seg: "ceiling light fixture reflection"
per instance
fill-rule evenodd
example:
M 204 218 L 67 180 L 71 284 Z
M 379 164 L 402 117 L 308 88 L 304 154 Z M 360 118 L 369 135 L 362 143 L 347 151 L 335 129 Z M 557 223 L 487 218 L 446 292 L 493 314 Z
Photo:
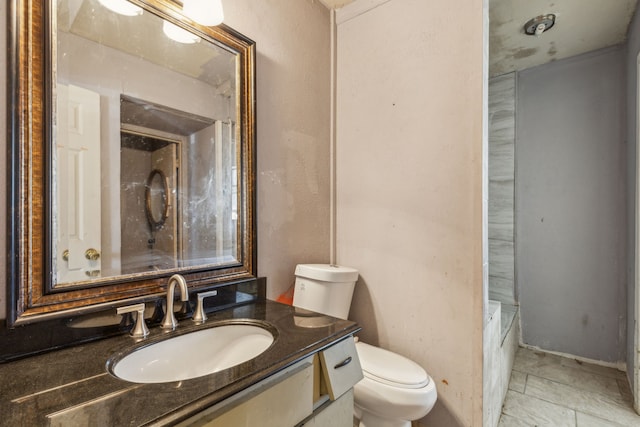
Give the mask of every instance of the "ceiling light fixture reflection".
M 143 9 L 140 7 L 133 4 L 126 0 L 99 0 L 99 3 L 108 9 L 116 13 L 126 16 L 137 16 L 143 14 Z
M 223 9 L 221 0 L 183 0 L 183 13 L 192 20 L 204 26 L 215 26 L 221 24 L 224 19 Z
M 174 24 L 164 20 L 163 25 L 163 31 L 166 36 L 175 41 L 180 43 L 187 44 L 192 44 L 200 41 L 200 37 Z

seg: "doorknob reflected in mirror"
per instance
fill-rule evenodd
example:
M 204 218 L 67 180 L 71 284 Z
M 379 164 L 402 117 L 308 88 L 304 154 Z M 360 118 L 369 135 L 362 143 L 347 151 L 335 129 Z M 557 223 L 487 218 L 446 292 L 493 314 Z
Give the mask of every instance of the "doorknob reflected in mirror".
M 91 249 L 87 249 L 85 253 L 85 257 L 89 260 L 94 261 L 98 260 L 100 258 L 100 254 L 99 253 L 96 249 L 90 248 Z

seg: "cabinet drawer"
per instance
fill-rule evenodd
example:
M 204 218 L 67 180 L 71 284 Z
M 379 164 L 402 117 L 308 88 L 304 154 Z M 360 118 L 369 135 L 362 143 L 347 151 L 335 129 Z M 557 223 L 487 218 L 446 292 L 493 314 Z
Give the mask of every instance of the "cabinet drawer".
M 353 336 L 351 336 L 319 353 L 324 378 L 331 401 L 338 398 L 363 378 L 362 368 L 357 353 Z

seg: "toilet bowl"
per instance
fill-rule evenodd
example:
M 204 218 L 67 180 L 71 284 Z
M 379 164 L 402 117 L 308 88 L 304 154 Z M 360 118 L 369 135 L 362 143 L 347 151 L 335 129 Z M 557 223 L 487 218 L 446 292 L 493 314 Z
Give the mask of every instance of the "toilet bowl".
M 435 383 L 421 366 L 409 359 L 393 352 L 358 341 L 356 348 L 363 372 L 364 378 L 354 386 L 354 413 L 360 422 L 360 427 L 410 427 L 410 422 L 424 417 L 433 407 L 437 398 Z M 347 267 L 323 264 L 301 264 L 296 267 L 295 273 L 296 277 L 293 304 L 296 307 L 340 318 L 347 319 L 353 292 L 358 276 L 358 270 Z
M 433 407 L 437 398 L 437 393 L 434 382 L 422 367 L 409 359 L 390 351 L 361 342 L 357 342 L 356 347 L 365 378 L 354 386 L 355 415 L 360 421 L 360 427 L 410 427 L 410 420 L 416 420 L 425 416 Z

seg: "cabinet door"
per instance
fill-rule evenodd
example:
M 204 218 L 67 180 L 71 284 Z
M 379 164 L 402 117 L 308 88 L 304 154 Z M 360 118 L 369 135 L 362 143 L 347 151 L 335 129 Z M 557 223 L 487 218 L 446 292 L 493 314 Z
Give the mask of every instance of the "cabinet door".
M 353 388 L 353 386 L 363 378 L 362 370 L 357 353 L 353 336 L 349 337 L 330 347 L 325 350 L 320 352 L 320 359 L 322 363 L 323 376 L 326 383 L 329 395 L 332 400 L 336 400 L 345 392 Z
M 318 411 L 317 415 L 302 425 L 305 427 L 353 427 L 354 423 L 353 422 L 354 411 L 353 406 L 353 390 L 351 389 L 344 393 L 341 397 L 334 401 L 329 403 L 326 407 Z
M 179 426 L 208 427 L 281 427 L 294 426 L 312 414 L 313 408 L 313 367 L 309 359 L 301 365 L 297 364 L 286 372 L 277 374 L 226 400 L 202 412 L 179 424 Z

